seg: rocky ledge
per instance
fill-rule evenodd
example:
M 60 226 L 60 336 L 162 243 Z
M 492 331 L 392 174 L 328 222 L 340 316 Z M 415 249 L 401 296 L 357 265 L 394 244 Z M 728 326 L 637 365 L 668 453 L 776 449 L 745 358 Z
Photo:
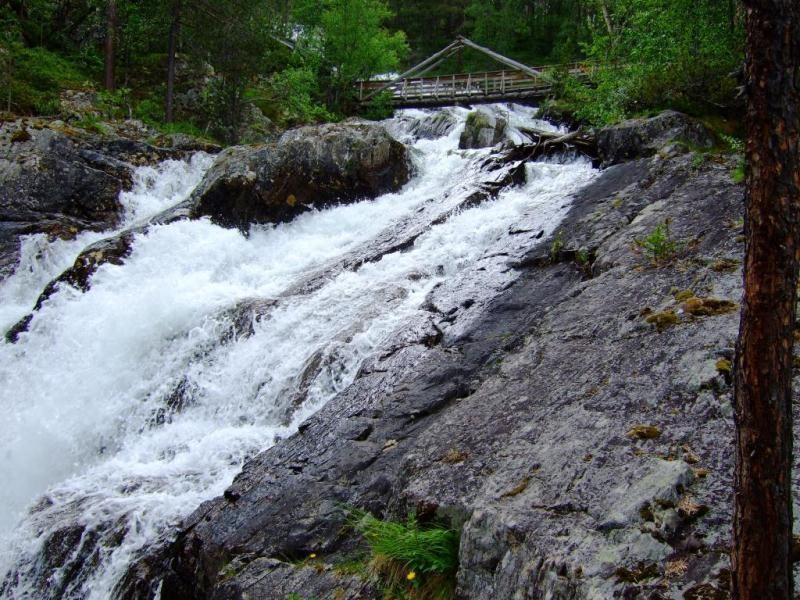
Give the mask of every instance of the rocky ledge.
M 0 280 L 7 276 L 18 262 L 20 236 L 42 232 L 53 238 L 71 239 L 82 230 L 103 231 L 119 225 L 122 209 L 119 199 L 120 191 L 129 189 L 132 183 L 132 171 L 135 166 L 154 163 L 171 158 L 183 158 L 198 150 L 217 152 L 220 148 L 183 136 L 162 136 L 156 146 L 137 139 L 112 135 L 102 136 L 90 134 L 57 120 L 22 119 L 0 123 Z
M 422 519 L 438 518 L 461 530 L 457 592 L 458 598 L 727 598 L 733 440 L 730 369 L 737 328 L 741 281 L 743 189 L 730 178 L 735 159 L 691 154 L 674 145 L 654 155 L 611 167 L 575 196 L 569 215 L 552 239 L 539 244 L 533 231 L 527 254 L 496 258 L 513 277 L 488 304 L 473 304 L 468 283 L 433 291 L 427 302 L 429 317 L 364 366 L 353 384 L 302 425 L 298 433 L 249 461 L 224 496 L 203 504 L 182 526 L 178 538 L 166 541 L 132 566 L 117 592 L 121 598 L 147 598 L 159 588 L 163 598 L 282 598 L 294 592 L 321 598 L 381 598 L 378 590 L 336 566 L 348 562 L 361 540 L 345 526 L 344 505 L 400 520 L 413 511 Z M 647 239 L 657 228 L 668 233 L 667 251 L 655 251 Z

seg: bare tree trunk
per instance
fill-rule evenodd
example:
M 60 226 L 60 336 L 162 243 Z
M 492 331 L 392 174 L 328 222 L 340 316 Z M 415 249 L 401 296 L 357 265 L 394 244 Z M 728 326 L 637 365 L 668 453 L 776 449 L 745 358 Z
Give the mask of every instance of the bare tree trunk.
M 614 35 L 614 30 L 606 2 L 603 0 L 601 4 L 601 9 L 604 22 L 606 26 L 608 34 L 612 36 Z
M 105 72 L 104 85 L 107 90 L 113 90 L 115 87 L 115 78 L 114 74 L 115 68 L 115 38 L 117 26 L 117 19 L 116 0 L 109 0 L 107 5 L 106 18 L 106 35 L 104 52 L 105 66 Z
M 736 455 L 733 548 L 732 561 L 734 597 L 743 600 L 789 600 L 793 594 L 791 559 L 792 517 L 791 488 L 792 437 L 791 387 L 800 225 L 800 161 L 798 112 L 800 103 L 800 4 L 795 0 L 744 0 L 747 32 L 747 135 L 746 252 L 744 272 L 745 294 L 739 334 L 735 383 Z
M 165 121 L 169 123 L 173 121 L 174 88 L 175 76 L 176 47 L 180 29 L 181 9 L 181 0 L 174 0 L 172 8 L 172 18 L 169 35 L 168 46 L 167 73 L 167 84 L 165 108 Z

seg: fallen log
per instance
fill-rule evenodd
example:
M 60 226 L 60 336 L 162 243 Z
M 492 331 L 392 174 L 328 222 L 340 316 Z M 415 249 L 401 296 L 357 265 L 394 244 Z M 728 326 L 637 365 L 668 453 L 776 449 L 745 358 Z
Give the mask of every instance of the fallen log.
M 534 160 L 543 156 L 551 156 L 563 152 L 577 151 L 594 160 L 597 160 L 597 145 L 596 136 L 591 132 L 584 131 L 580 128 L 574 131 L 566 133 L 547 131 L 529 128 L 519 128 L 520 132 L 531 140 L 531 144 L 523 144 L 516 147 L 513 152 L 515 156 L 524 157 L 528 160 Z

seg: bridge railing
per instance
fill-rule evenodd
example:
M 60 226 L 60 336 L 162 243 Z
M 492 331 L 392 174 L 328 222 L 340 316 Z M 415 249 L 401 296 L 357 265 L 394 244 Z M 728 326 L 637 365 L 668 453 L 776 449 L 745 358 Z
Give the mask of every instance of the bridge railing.
M 550 65 L 533 68 L 543 76 L 534 77 L 517 70 L 488 71 L 484 72 L 408 78 L 395 82 L 388 86 L 386 81 L 361 81 L 356 84 L 360 101 L 367 99 L 375 92 L 383 88 L 392 95 L 396 101 L 415 101 L 457 99 L 476 97 L 511 96 L 529 93 L 546 93 L 551 87 L 551 75 L 557 70 L 566 70 L 575 75 L 589 75 L 595 66 L 587 63 L 573 63 L 564 65 Z

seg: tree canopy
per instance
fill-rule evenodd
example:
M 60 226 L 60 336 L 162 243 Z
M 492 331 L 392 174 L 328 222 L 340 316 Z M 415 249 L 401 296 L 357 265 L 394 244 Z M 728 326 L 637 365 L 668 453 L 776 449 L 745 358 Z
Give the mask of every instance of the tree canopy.
M 59 94 L 65 89 L 99 89 L 103 83 L 104 53 L 113 52 L 112 92 L 104 92 L 105 107 L 116 116 L 133 116 L 155 124 L 174 119 L 229 141 L 235 140 L 247 105 L 254 105 L 276 123 L 286 125 L 344 116 L 362 110 L 353 98 L 353 82 L 413 65 L 450 43 L 459 34 L 532 66 L 586 60 L 597 64 L 590 82 L 559 76 L 554 102 L 570 110 L 577 119 L 593 124 L 609 123 L 631 114 L 671 106 L 694 112 L 726 110 L 733 106 L 737 81 L 730 75 L 741 65 L 743 41 L 741 8 L 735 0 L 261 0 L 9 0 L 0 7 L 0 62 L 3 66 L 4 109 L 21 114 L 53 114 L 59 111 Z M 437 67 L 439 74 L 496 68 L 485 55 L 463 50 Z M 108 9 L 113 4 L 113 23 Z

